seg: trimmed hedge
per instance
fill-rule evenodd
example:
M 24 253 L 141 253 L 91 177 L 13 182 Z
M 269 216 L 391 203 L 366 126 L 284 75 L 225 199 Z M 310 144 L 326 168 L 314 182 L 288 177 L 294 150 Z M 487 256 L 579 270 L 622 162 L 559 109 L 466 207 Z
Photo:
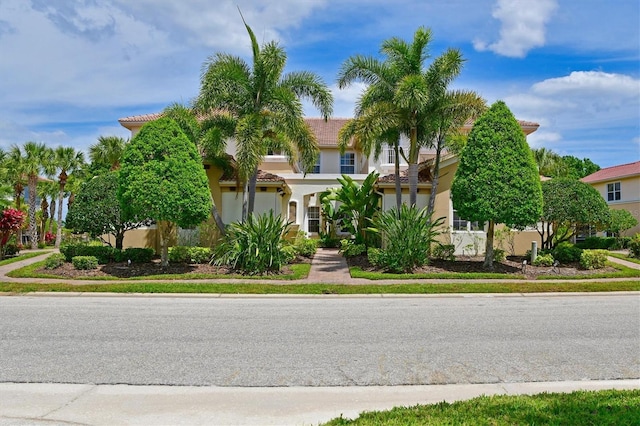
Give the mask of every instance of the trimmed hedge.
M 584 250 L 581 255 L 580 262 L 581 266 L 585 269 L 603 269 L 606 265 L 608 254 L 607 250 Z
M 60 247 L 60 252 L 64 255 L 67 262 L 71 262 L 74 256 L 93 256 L 97 258 L 99 264 L 106 264 L 112 262 L 123 262 L 130 260 L 134 263 L 146 263 L 151 261 L 155 253 L 153 249 L 149 248 L 128 248 L 122 251 L 118 249 L 108 246 L 104 246 L 81 244 L 69 244 Z
M 576 246 L 582 249 L 602 249 L 607 250 L 614 246 L 618 243 L 616 237 L 587 237 L 584 241 L 577 243 L 576 242 Z
M 579 262 L 581 255 L 583 251 L 582 249 L 568 242 L 564 242 L 559 244 L 554 248 L 553 253 L 553 257 L 561 263 L 566 264 L 566 263 Z
M 55 269 L 61 266 L 65 263 L 65 256 L 61 253 L 53 253 L 45 259 L 45 269 Z

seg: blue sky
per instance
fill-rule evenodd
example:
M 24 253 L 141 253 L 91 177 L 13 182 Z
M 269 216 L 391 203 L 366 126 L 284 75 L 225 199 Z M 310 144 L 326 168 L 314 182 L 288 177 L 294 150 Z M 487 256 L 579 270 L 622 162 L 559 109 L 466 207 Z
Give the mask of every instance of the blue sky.
M 603 167 L 640 160 L 640 8 L 638 0 L 336 0 L 58 0 L 0 0 L 0 149 L 31 140 L 86 150 L 101 135 L 129 135 L 117 122 L 118 118 L 157 111 L 174 102 L 187 103 L 197 94 L 202 63 L 215 52 L 235 53 L 250 61 L 249 40 L 238 12 L 238 6 L 260 41 L 277 40 L 288 51 L 288 71 L 307 70 L 317 72 L 333 90 L 335 117 L 350 117 L 362 87 L 357 85 L 341 91 L 335 87 L 336 74 L 344 60 L 353 54 L 377 55 L 382 40 L 395 36 L 410 40 L 418 26 L 431 27 L 434 38 L 430 48 L 434 58 L 449 47 L 460 48 L 466 60 L 465 68 L 453 87 L 478 91 L 489 103 L 502 98 L 519 119 L 541 123 L 538 131 L 529 137 L 530 145 L 581 158 L 587 157 Z M 307 115 L 316 116 L 318 112 L 308 107 Z

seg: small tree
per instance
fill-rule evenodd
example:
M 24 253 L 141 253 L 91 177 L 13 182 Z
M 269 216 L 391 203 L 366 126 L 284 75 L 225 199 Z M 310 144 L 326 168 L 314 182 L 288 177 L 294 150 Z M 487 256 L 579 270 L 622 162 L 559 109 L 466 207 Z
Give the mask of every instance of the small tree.
M 24 213 L 19 210 L 11 208 L 6 208 L 0 217 L 0 259 L 3 259 L 5 255 L 5 248 L 10 237 L 20 229 L 24 221 Z
M 620 238 L 621 234 L 637 225 L 638 225 L 638 221 L 628 210 L 622 209 L 609 209 L 609 222 L 607 228 L 607 232 L 613 235 Z
M 146 124 L 126 147 L 123 155 L 119 178 L 118 196 L 125 219 L 130 220 L 145 216 L 156 221 L 161 241 L 162 267 L 168 266 L 168 254 L 169 240 L 177 225 L 181 227 L 191 227 L 199 224 L 208 218 L 210 195 L 207 177 L 195 145 L 187 137 L 174 120 L 165 117 Z
M 541 217 L 541 227 L 537 227 L 541 238 L 541 247 L 549 249 L 562 242 L 570 240 L 578 230 L 586 226 L 592 226 L 602 230 L 609 221 L 608 205 L 596 189 L 585 183 L 572 178 L 556 178 L 542 183 L 543 203 L 543 213 Z
M 503 223 L 509 226 L 519 228 L 536 223 L 542 213 L 542 194 L 537 168 L 523 132 L 515 118 L 504 102 L 498 101 L 476 121 L 472 129 L 455 175 L 451 190 L 453 205 L 460 216 L 471 221 L 488 222 L 484 268 L 493 269 L 493 251 L 494 229 L 496 223 Z
M 343 175 L 338 180 L 341 185 L 340 188 L 332 189 L 327 197 L 328 200 L 340 202 L 337 213 L 342 219 L 342 226 L 347 229 L 354 236 L 356 244 L 360 244 L 371 245 L 372 240 L 375 236 L 368 228 L 371 220 L 379 209 L 379 202 L 380 196 L 375 190 L 375 186 L 378 176 L 377 172 L 373 172 L 368 175 L 361 185 L 356 182 L 348 175 Z
M 115 246 L 118 250 L 123 248 L 123 242 L 126 231 L 140 227 L 150 225 L 152 221 L 145 218 L 129 221 L 125 220 L 117 198 L 118 182 L 117 172 L 110 172 L 96 177 L 84 183 L 69 209 L 66 219 L 66 226 L 78 232 L 88 232 L 93 238 L 98 238 L 105 234 L 112 234 L 115 238 Z

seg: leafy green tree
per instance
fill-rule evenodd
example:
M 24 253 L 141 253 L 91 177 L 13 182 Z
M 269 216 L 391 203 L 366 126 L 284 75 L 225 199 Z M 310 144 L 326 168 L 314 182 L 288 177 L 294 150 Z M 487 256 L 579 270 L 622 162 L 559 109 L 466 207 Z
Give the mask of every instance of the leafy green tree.
M 566 164 L 565 163 L 561 156 L 549 149 L 542 147 L 543 148 L 532 149 L 535 161 L 540 175 L 548 177 L 555 177 L 566 176 L 567 172 Z
M 177 225 L 184 228 L 195 226 L 207 219 L 209 212 L 210 193 L 207 178 L 195 145 L 186 136 L 175 121 L 165 116 L 144 125 L 140 131 L 125 148 L 119 175 L 118 197 L 126 221 L 133 221 L 145 217 L 156 221 L 161 239 L 161 258 L 163 267 L 168 266 L 168 254 L 169 240 Z
M 83 184 L 74 201 L 69 208 L 66 218 L 66 226 L 77 232 L 86 232 L 95 238 L 99 238 L 103 235 L 110 234 L 115 237 L 115 246 L 118 250 L 123 248 L 123 242 L 126 231 L 149 225 L 153 222 L 145 219 L 129 221 L 125 220 L 117 197 L 118 187 L 118 176 L 116 171 L 94 177 Z
M 609 222 L 607 228 L 607 232 L 613 235 L 618 237 L 627 230 L 632 228 L 638 225 L 638 221 L 628 210 L 624 209 L 610 209 L 609 214 Z
M 36 217 L 37 201 L 37 187 L 38 179 L 40 174 L 47 174 L 53 167 L 53 151 L 43 143 L 27 142 L 21 147 L 15 144 L 11 148 L 11 156 L 18 166 L 20 171 L 25 175 L 27 179 L 29 200 L 28 201 L 29 207 L 28 211 L 30 244 L 32 249 L 37 249 L 38 237 Z
M 504 102 L 498 100 L 475 123 L 470 133 L 467 144 L 456 171 L 451 190 L 453 205 L 460 216 L 471 221 L 488 222 L 487 238 L 484 265 L 488 269 L 493 269 L 493 251 L 494 229 L 496 223 L 502 223 L 512 227 L 523 227 L 536 223 L 542 214 L 542 196 L 539 175 L 530 149 L 527 144 L 525 136 L 514 116 Z
M 580 179 L 598 171 L 600 167 L 587 158 L 580 159 L 573 156 L 568 155 L 562 157 L 566 170 L 566 177 L 568 177 L 576 179 Z
M 377 172 L 372 172 L 365 179 L 361 185 L 354 181 L 352 177 L 348 175 L 343 175 L 338 180 L 342 187 L 337 188 L 332 188 L 326 198 L 332 201 L 338 201 L 340 204 L 338 208 L 338 216 L 342 217 L 341 222 L 342 226 L 348 230 L 355 238 L 355 244 L 364 244 L 368 246 L 373 243 L 375 236 L 369 229 L 370 222 L 379 210 L 379 205 L 380 195 L 376 192 L 375 187 L 378 176 Z
M 542 183 L 543 202 L 542 223 L 538 230 L 541 237 L 541 247 L 550 249 L 563 242 L 570 240 L 582 227 L 591 226 L 602 230 L 609 221 L 609 210 L 605 201 L 595 188 L 581 181 L 571 178 L 555 178 Z
M 304 120 L 301 98 L 309 99 L 318 108 L 325 119 L 331 115 L 333 99 L 331 93 L 324 82 L 315 74 L 307 71 L 283 74 L 287 57 L 284 49 L 274 42 L 267 43 L 260 47 L 251 28 L 245 23 L 251 42 L 253 57 L 252 67 L 242 59 L 228 54 L 219 53 L 210 58 L 204 65 L 200 91 L 195 103 L 197 112 L 204 117 L 209 117 L 209 125 L 219 128 L 221 143 L 231 136 L 235 139 L 237 147 L 236 157 L 239 177 L 245 184 L 246 206 L 243 210 L 243 219 L 253 212 L 258 166 L 269 150 L 279 151 L 288 156 L 291 163 L 296 165 L 299 159 L 305 171 L 309 171 L 314 166 L 319 151 L 315 136 Z
M 65 195 L 65 186 L 67 185 L 68 173 L 79 172 L 85 166 L 84 153 L 81 151 L 77 151 L 71 147 L 61 147 L 55 148 L 53 161 L 55 168 L 60 171 L 57 177 L 59 186 L 58 202 L 57 227 L 55 243 L 55 247 L 59 249 L 62 239 L 62 220 L 63 202 Z
M 428 68 L 424 68 L 425 59 L 429 58 L 428 48 L 432 38 L 432 30 L 421 27 L 415 33 L 412 43 L 393 37 L 383 42 L 381 49 L 384 60 L 358 55 L 351 57 L 344 62 L 338 74 L 338 86 L 343 89 L 357 80 L 368 85 L 356 105 L 355 118 L 342 129 L 339 136 L 339 146 L 343 151 L 354 137 L 367 156 L 373 151 L 377 157 L 383 143 L 393 146 L 396 151 L 396 205 L 401 203 L 398 163 L 398 141 L 401 134 L 409 138 L 409 153 L 401 152 L 408 165 L 410 204 L 415 205 L 417 198 L 419 148 L 433 145 L 435 141 L 441 148 L 447 134 L 460 122 L 470 117 L 478 104 L 484 104 L 474 92 L 450 92 L 447 86 L 459 75 L 464 61 L 459 49 L 449 49 L 433 61 Z

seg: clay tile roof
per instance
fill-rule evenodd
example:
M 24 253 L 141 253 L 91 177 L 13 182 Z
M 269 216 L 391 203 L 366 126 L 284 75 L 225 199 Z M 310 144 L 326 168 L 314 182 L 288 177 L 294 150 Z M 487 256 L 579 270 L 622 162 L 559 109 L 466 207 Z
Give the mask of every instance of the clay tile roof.
M 257 181 L 258 182 L 266 183 L 271 182 L 278 183 L 276 182 L 285 183 L 285 179 L 279 176 L 262 170 L 258 170 Z M 234 169 L 234 171 L 229 173 L 225 172 L 223 176 L 218 180 L 223 181 L 233 181 L 233 182 L 237 181 L 237 174 Z
M 630 163 L 604 168 L 596 172 L 581 179 L 584 183 L 591 183 L 611 180 L 629 176 L 640 175 L 640 161 Z
M 121 124 L 128 123 L 144 123 L 155 120 L 161 117 L 163 113 L 152 113 L 148 114 L 145 114 L 121 118 L 118 120 Z
M 326 121 L 321 118 L 305 118 L 305 122 L 309 125 L 312 131 L 316 135 L 317 141 L 319 146 L 337 146 L 338 134 L 339 131 L 349 119 L 347 118 L 331 118 Z

